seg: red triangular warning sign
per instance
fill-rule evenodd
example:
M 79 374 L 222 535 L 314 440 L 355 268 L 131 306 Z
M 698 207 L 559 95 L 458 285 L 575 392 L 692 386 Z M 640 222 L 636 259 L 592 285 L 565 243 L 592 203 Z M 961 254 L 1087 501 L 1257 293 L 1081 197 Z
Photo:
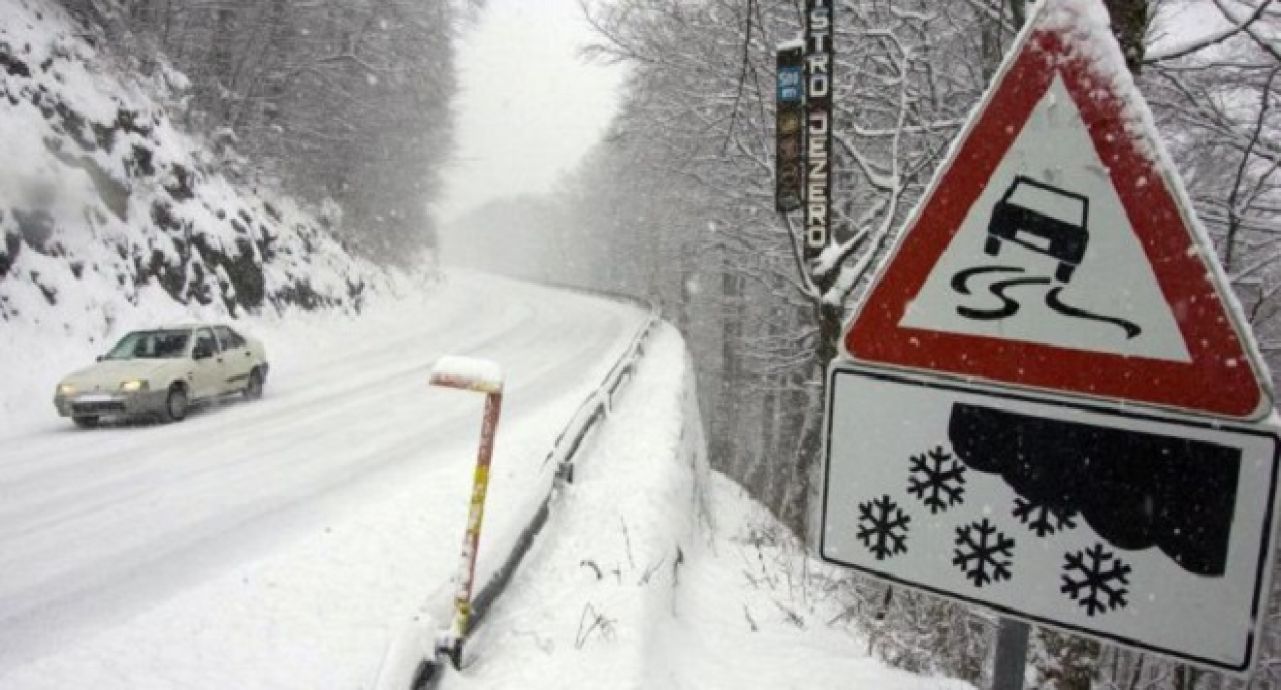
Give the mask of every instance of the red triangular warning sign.
M 1108 28 L 1106 12 L 1096 0 L 1047 1 L 1022 36 L 902 234 L 845 334 L 846 355 L 857 361 L 1031 388 L 1241 418 L 1257 418 L 1271 409 L 1266 374 L 1241 318 L 1225 298 L 1228 289 L 1208 241 L 1194 226 L 1194 215 Z

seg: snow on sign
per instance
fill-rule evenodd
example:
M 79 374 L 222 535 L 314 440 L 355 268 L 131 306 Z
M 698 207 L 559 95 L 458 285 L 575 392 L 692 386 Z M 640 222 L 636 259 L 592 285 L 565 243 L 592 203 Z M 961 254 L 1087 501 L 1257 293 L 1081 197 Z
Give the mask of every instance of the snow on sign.
M 1272 408 L 1265 373 L 1224 287 L 1226 283 L 1160 143 L 1147 107 L 1135 88 L 1107 26 L 1107 13 L 1096 0 L 1045 2 L 1011 53 L 982 104 L 977 108 L 846 331 L 844 350 L 855 361 L 1095 398 L 1120 400 L 1239 419 L 1260 419 Z
M 1278 441 L 1273 432 L 1215 422 L 1159 417 L 904 373 L 839 365 L 832 369 L 829 390 L 829 424 L 820 545 L 822 559 L 905 585 L 998 609 L 1006 614 L 1230 671 L 1244 671 L 1251 663 L 1264 603 L 1278 469 Z

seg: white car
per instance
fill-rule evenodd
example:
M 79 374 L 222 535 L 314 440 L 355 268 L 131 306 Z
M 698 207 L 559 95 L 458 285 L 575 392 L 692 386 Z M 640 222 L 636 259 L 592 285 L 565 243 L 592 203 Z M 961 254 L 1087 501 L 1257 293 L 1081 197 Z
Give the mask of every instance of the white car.
M 155 329 L 130 332 L 92 366 L 67 376 L 57 387 L 54 402 L 60 416 L 71 418 L 80 427 L 94 427 L 102 417 L 157 416 L 164 421 L 182 421 L 191 405 L 231 394 L 241 394 L 250 399 L 260 398 L 269 368 L 265 350 L 259 341 L 223 325 L 207 324 L 186 324 Z

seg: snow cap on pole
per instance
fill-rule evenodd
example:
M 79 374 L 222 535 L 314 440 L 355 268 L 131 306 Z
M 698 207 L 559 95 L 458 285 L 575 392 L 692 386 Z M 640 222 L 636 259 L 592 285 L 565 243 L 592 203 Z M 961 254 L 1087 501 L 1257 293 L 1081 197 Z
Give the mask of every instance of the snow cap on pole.
M 433 367 L 430 380 L 431 385 L 442 386 L 487 393 L 497 393 L 502 391 L 504 383 L 504 375 L 500 366 L 493 361 L 459 356 L 446 356 L 440 358 Z

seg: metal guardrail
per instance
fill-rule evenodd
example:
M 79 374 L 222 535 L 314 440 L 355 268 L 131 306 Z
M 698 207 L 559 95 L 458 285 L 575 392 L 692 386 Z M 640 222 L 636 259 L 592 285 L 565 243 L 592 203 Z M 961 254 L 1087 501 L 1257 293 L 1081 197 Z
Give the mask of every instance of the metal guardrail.
M 607 418 L 614 401 L 625 386 L 634 376 L 635 368 L 644 354 L 645 343 L 658 322 L 657 306 L 649 304 L 649 312 L 645 323 L 633 338 L 627 349 L 607 374 L 600 385 L 582 403 L 567 426 L 558 436 L 543 463 L 556 462 L 556 480 L 540 504 L 533 517 L 522 531 L 508 557 L 474 598 L 472 605 L 473 618 L 469 632 L 482 622 L 491 605 L 508 585 L 512 576 L 547 521 L 551 502 L 564 484 L 573 482 L 573 464 L 577 454 L 592 431 Z
M 649 308 L 646 320 L 598 386 L 586 398 L 557 437 L 543 462 L 543 466 L 555 462 L 555 478 L 500 566 L 491 575 L 471 601 L 471 615 L 466 634 L 470 635 L 485 619 L 498 597 L 504 592 L 518 568 L 547 522 L 551 505 L 566 484 L 572 483 L 574 463 L 589 436 L 606 420 L 615 401 L 634 377 L 636 368 L 645 353 L 645 345 L 660 320 L 657 305 L 643 302 L 632 297 L 557 285 L 557 287 L 634 303 Z M 442 660 L 429 658 L 417 663 L 409 690 L 429 690 L 436 687 L 445 674 Z M 426 642 L 421 635 L 411 635 L 393 646 L 392 657 L 405 651 L 395 651 L 403 645 L 419 647 Z M 392 690 L 387 677 L 379 676 L 378 690 Z

